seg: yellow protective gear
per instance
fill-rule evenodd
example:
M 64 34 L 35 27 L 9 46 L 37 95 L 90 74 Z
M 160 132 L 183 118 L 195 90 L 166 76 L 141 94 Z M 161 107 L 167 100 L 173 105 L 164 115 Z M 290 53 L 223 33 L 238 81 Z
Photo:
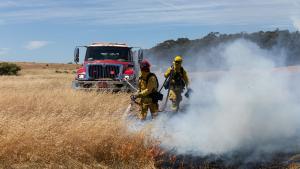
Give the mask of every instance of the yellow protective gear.
M 172 104 L 171 109 L 174 111 L 178 111 L 180 102 L 182 101 L 182 95 L 181 97 L 182 89 L 175 88 L 171 87 L 169 95 L 169 99 L 171 100 Z
M 179 72 L 182 70 L 180 70 L 182 66 L 181 67 L 181 62 L 173 62 L 174 71 L 175 69 L 176 71 L 174 72 Z
M 179 105 L 182 100 L 182 94 L 184 86 L 179 85 L 177 84 L 181 84 L 181 82 L 177 82 L 182 80 L 184 83 L 186 88 L 188 88 L 189 83 L 189 79 L 186 71 L 180 66 L 174 62 L 172 63 L 174 64 L 173 66 L 168 68 L 164 75 L 167 79 L 170 75 L 173 70 L 172 77 L 170 80 L 170 87 L 169 98 L 172 102 L 172 107 L 171 107 L 173 111 L 178 111 L 179 109 Z M 179 78 L 175 78 L 175 76 L 180 76 Z
M 139 91 L 137 95 L 138 98 L 141 98 L 146 97 L 151 93 L 154 91 L 157 91 L 157 82 L 155 77 L 153 76 L 150 77 L 148 81 L 148 85 L 147 82 L 147 78 L 150 73 L 150 72 L 141 71 L 141 74 L 139 78 Z
M 157 91 L 157 81 L 155 77 L 154 76 L 150 76 L 147 84 L 147 78 L 150 73 L 151 72 L 148 72 L 142 71 L 140 76 L 139 79 L 139 91 L 137 94 L 137 98 L 141 98 L 140 111 L 140 118 L 145 121 L 147 114 L 149 108 L 151 113 L 152 118 L 154 118 L 157 116 L 158 112 L 158 103 L 153 103 L 152 98 L 148 95 L 155 91 Z
M 174 61 L 175 62 L 182 62 L 183 61 L 182 57 L 178 55 L 179 56 L 175 56 Z
M 173 74 L 174 76 L 174 73 L 180 73 L 180 74 L 182 73 L 182 80 L 184 81 L 186 89 L 187 87 L 188 89 L 189 82 L 189 78 L 186 71 L 183 69 L 183 70 L 181 73 L 181 67 L 182 69 L 181 65 L 179 68 L 179 66 L 175 66 L 175 65 L 174 63 L 173 68 L 171 67 L 168 68 L 164 75 L 166 79 L 167 78 L 168 78 L 172 70 L 174 71 Z M 171 79 L 171 85 L 172 83 L 175 84 L 174 80 L 172 81 Z
M 158 115 L 158 103 L 145 104 L 141 103 L 140 109 L 141 109 L 140 115 L 140 119 L 143 120 L 145 120 L 147 116 L 148 110 L 149 109 L 150 109 L 151 117 L 154 118 Z

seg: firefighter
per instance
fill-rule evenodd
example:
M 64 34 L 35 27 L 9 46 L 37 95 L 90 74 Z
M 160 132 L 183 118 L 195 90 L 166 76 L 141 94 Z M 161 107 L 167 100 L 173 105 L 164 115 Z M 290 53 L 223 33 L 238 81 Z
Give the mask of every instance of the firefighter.
M 141 100 L 140 105 L 140 118 L 141 120 L 145 120 L 147 115 L 148 109 L 150 109 L 152 119 L 156 117 L 158 114 L 158 100 L 154 99 L 152 96 L 158 89 L 158 81 L 156 76 L 154 73 L 150 72 L 150 63 L 144 59 L 140 64 L 141 73 L 139 77 L 138 86 L 138 92 L 131 96 L 132 101 L 137 99 L 138 98 L 142 99 Z
M 166 77 L 164 78 L 169 78 L 168 82 L 166 84 L 165 88 L 169 90 L 169 99 L 171 100 L 172 104 L 171 109 L 173 110 L 171 111 L 177 112 L 179 109 L 180 102 L 182 101 L 182 95 L 181 95 L 185 88 L 188 90 L 186 91 L 190 91 L 190 89 L 188 87 L 189 83 L 189 79 L 187 73 L 182 66 L 182 64 L 183 60 L 181 56 L 176 56 L 173 61 L 173 62 L 172 66 L 168 68 L 164 75 Z M 188 92 L 184 95 L 187 97 L 188 97 Z

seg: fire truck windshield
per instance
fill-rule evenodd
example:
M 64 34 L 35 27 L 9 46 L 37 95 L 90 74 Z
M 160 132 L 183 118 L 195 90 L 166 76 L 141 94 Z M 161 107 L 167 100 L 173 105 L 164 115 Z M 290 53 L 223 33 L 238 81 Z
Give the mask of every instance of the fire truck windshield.
M 86 53 L 85 59 L 86 61 L 91 60 L 115 60 L 127 62 L 130 58 L 130 48 L 120 47 L 88 47 Z

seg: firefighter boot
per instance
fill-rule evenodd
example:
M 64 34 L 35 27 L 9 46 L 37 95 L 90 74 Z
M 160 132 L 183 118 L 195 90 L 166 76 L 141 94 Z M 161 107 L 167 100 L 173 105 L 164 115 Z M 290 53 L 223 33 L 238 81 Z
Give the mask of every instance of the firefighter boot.
M 158 110 L 159 108 L 158 103 L 151 103 L 153 104 L 149 105 L 149 108 L 151 113 L 152 119 L 155 119 L 158 115 Z
M 141 120 L 146 120 L 148 109 L 148 105 L 147 104 L 143 104 L 142 102 L 141 106 L 140 117 Z
M 177 112 L 179 108 L 177 102 L 172 100 L 171 109 L 173 112 Z

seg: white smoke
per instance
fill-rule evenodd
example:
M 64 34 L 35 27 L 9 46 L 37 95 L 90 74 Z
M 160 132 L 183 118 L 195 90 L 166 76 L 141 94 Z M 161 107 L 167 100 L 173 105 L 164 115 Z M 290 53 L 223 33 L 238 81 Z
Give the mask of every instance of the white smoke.
M 162 147 L 171 150 L 175 150 L 180 154 L 208 155 L 211 154 L 224 154 L 238 151 L 251 150 L 258 152 L 266 152 L 285 151 L 292 146 L 288 143 L 297 143 L 298 139 L 300 124 L 300 114 L 299 95 L 291 86 L 299 86 L 297 80 L 291 78 L 291 73 L 274 71 L 275 65 L 273 61 L 268 59 L 271 53 L 265 50 L 261 49 L 254 43 L 244 40 L 239 40 L 217 47 L 216 48 L 226 61 L 229 71 L 219 72 L 209 79 L 201 73 L 190 73 L 192 80 L 193 96 L 188 100 L 189 106 L 185 112 L 171 116 L 161 113 L 158 119 L 153 122 L 154 126 L 152 132 L 152 136 L 160 140 Z
M 293 23 L 294 28 L 299 31 L 300 31 L 300 18 L 298 17 L 291 17 L 291 19 Z

